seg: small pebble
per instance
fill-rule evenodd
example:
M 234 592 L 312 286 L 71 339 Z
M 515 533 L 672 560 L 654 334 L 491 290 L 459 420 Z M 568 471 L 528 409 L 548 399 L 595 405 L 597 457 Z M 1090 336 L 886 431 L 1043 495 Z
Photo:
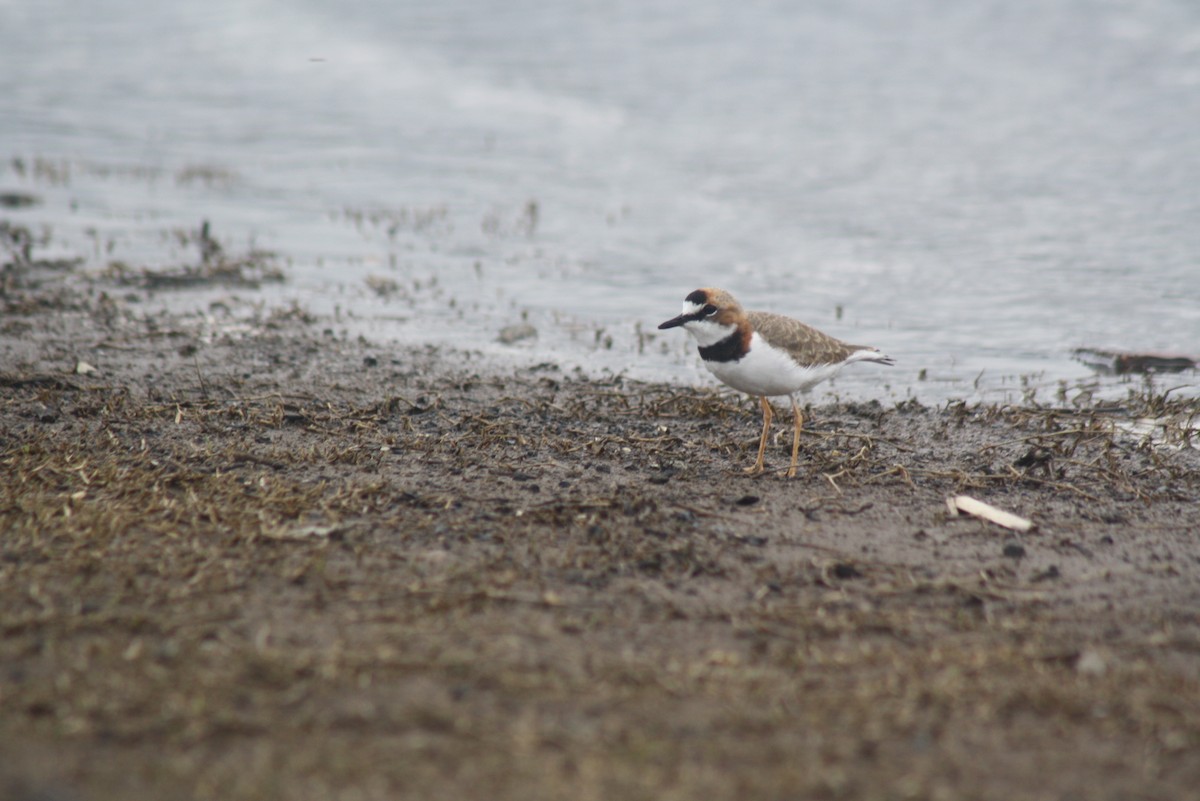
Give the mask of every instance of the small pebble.
M 1044 571 L 1034 576 L 1031 581 L 1035 582 L 1058 579 L 1062 576 L 1057 565 L 1052 565 Z
M 496 340 L 503 344 L 513 344 L 519 341 L 527 339 L 536 338 L 538 335 L 537 329 L 533 326 L 527 323 L 522 323 L 504 327 L 499 332 Z
M 1018 559 L 1023 558 L 1026 554 L 1026 549 L 1021 545 L 1017 543 L 1007 543 L 1003 549 L 1003 555 L 1009 558 Z
M 833 569 L 833 573 L 836 578 L 844 580 L 862 577 L 862 575 L 853 564 L 847 563 L 836 563 Z
M 1100 676 L 1107 672 L 1108 666 L 1108 661 L 1102 652 L 1090 647 L 1082 651 L 1077 659 L 1075 667 L 1078 672 L 1084 675 L 1095 676 Z

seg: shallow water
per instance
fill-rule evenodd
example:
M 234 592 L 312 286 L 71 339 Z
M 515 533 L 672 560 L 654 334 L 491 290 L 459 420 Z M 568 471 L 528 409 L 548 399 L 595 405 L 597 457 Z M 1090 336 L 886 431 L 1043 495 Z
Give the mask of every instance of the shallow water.
M 275 294 L 336 318 L 344 331 L 407 343 L 431 340 L 481 350 L 494 358 L 546 359 L 639 377 L 710 383 L 683 333 L 654 331 L 697 285 L 724 285 L 748 305 L 793 314 L 845 339 L 879 346 L 897 358 L 898 367 L 849 369 L 831 389 L 844 396 L 1019 399 L 1032 388 L 1043 399 L 1093 377 L 1070 353 L 1077 346 L 1200 354 L 1200 6 L 1184 2 L 866 2 L 796 4 L 704 2 L 553 4 L 479 2 L 338 4 L 322 0 L 215 0 L 206 4 L 0 0 L 0 189 L 32 190 L 44 202 L 3 216 L 52 230 L 55 248 L 83 254 L 96 269 L 111 259 L 165 265 L 190 258 L 165 232 L 209 221 L 229 248 L 259 246 L 279 253 L 292 279 Z M 526 318 L 540 331 L 536 342 L 496 344 L 498 330 Z M 368 276 L 392 278 L 400 290 L 382 298 L 368 287 Z M 155 302 L 205 303 L 211 295 L 192 293 Z M 1166 386 L 1198 382 L 1188 373 L 1162 380 Z

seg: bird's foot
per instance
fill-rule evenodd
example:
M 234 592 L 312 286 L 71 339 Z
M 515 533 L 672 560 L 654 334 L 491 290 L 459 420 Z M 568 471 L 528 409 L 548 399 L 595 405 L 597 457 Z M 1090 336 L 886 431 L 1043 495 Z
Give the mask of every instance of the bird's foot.
M 743 469 L 743 473 L 748 476 L 756 476 L 762 474 L 765 469 L 764 464 L 760 461 L 749 467 Z

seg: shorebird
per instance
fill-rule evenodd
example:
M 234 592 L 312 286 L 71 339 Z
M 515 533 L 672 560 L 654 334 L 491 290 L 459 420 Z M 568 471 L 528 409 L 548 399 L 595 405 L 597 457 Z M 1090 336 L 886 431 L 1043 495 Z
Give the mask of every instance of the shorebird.
M 697 343 L 700 355 L 706 368 L 726 385 L 760 399 L 763 416 L 763 426 L 756 462 L 744 471 L 751 476 L 764 472 L 764 455 L 773 414 L 768 397 L 789 396 L 794 414 L 794 435 L 790 466 L 786 474 L 788 478 L 795 477 L 803 416 L 793 393 L 806 391 L 836 375 L 843 366 L 856 362 L 873 362 L 892 366 L 893 360 L 874 347 L 848 344 L 792 318 L 768 312 L 746 311 L 730 293 L 716 288 L 700 288 L 686 296 L 681 314 L 660 324 L 659 329 L 683 327 Z

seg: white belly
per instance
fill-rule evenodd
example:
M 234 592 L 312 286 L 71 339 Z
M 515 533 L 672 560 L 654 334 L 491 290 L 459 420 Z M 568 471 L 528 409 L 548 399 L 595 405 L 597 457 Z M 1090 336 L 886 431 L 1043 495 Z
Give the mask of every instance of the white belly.
M 799 391 L 806 391 L 837 374 L 843 363 L 806 367 L 800 366 L 786 353 L 768 347 L 758 334 L 753 333 L 749 352 L 738 361 L 722 362 L 704 362 L 709 371 L 730 387 L 754 396 L 775 396 L 790 395 Z

